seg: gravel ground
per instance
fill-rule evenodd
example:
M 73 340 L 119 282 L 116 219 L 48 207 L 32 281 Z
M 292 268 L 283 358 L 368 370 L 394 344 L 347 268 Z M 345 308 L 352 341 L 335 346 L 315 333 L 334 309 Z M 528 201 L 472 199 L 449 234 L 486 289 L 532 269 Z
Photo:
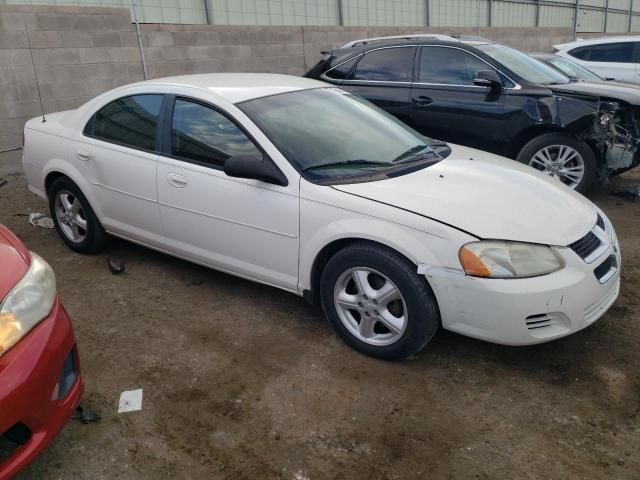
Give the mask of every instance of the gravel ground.
M 319 313 L 295 296 L 184 262 L 122 241 L 115 241 L 106 252 L 88 257 L 70 253 L 53 231 L 29 226 L 25 214 L 46 209 L 45 205 L 26 192 L 23 177 L 13 177 L 0 191 L 0 221 L 16 232 L 31 249 L 41 254 L 56 270 L 60 294 L 75 323 L 86 390 L 84 404 L 103 415 L 100 424 L 83 425 L 72 420 L 51 447 L 19 477 L 23 479 L 265 479 L 462 479 L 477 478 L 640 479 L 640 296 L 640 202 L 622 200 L 609 194 L 640 181 L 640 173 L 625 175 L 590 196 L 611 217 L 619 236 L 624 259 L 621 297 L 608 313 L 590 328 L 559 341 L 532 347 L 503 347 L 443 332 L 413 361 L 387 363 L 362 356 L 342 344 Z M 141 412 L 116 414 L 120 391 L 144 388 L 144 404 Z M 127 272 L 114 277 L 105 265 L 108 257 L 124 260 Z

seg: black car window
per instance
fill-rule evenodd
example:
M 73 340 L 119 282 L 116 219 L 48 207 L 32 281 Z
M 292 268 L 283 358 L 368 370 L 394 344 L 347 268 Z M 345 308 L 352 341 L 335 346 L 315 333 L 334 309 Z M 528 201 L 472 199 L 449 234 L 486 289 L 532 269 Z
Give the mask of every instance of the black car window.
M 605 62 L 628 63 L 633 63 L 633 58 L 634 42 L 621 42 L 619 43 L 612 43 L 593 45 L 590 48 L 590 55 L 589 60 L 593 62 Z
M 414 47 L 394 47 L 375 50 L 368 52 L 357 65 L 354 77 L 355 80 L 384 81 L 402 81 L 407 82 L 411 81 L 411 74 L 415 52 Z
M 325 75 L 329 78 L 339 80 L 347 79 L 351 77 L 353 72 L 352 71 L 353 67 L 357 61 L 360 57 L 359 56 L 327 71 Z
M 590 48 L 589 46 L 585 46 L 583 47 L 579 47 L 571 50 L 567 53 L 575 58 L 577 58 L 583 60 L 589 60 Z
M 473 85 L 473 79 L 477 71 L 492 69 L 488 64 L 471 54 L 456 48 L 430 47 L 422 47 L 421 51 L 418 78 L 418 82 L 422 83 L 456 85 Z
M 157 123 L 162 101 L 164 95 L 151 94 L 132 96 L 121 98 L 110 103 L 98 111 L 87 124 L 83 134 L 103 140 L 135 148 L 151 151 L 155 150 L 155 140 Z
M 177 99 L 174 108 L 171 133 L 171 155 L 181 158 L 219 167 L 223 166 L 226 159 L 232 156 L 244 154 L 260 156 L 262 155 L 257 148 L 238 126 L 221 113 L 207 106 L 187 100 Z

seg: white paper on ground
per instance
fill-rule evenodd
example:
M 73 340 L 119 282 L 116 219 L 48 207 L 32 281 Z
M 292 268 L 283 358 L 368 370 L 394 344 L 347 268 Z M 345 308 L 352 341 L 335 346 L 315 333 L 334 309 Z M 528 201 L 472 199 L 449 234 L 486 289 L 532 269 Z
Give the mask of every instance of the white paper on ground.
M 49 229 L 54 229 L 54 224 L 52 219 L 46 215 L 41 213 L 31 213 L 29 216 L 29 223 L 34 226 L 41 227 Z
M 118 413 L 123 413 L 142 410 L 143 389 L 136 389 L 138 390 L 126 391 L 122 392 L 120 396 L 118 407 Z

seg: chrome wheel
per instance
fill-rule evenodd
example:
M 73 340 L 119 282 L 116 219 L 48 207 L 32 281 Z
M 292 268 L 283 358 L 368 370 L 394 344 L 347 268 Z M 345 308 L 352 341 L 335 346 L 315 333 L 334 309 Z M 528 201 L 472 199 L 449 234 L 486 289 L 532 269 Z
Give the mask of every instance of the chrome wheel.
M 72 193 L 66 190 L 61 190 L 56 193 L 55 200 L 55 214 L 60 228 L 66 237 L 72 242 L 78 244 L 82 243 L 86 239 L 87 233 L 87 222 L 85 214 L 79 199 Z
M 566 145 L 551 145 L 541 149 L 533 155 L 529 163 L 530 166 L 552 177 L 557 178 L 565 184 L 572 188 L 576 188 L 584 178 L 585 172 L 585 164 L 584 160 L 578 151 Z
M 407 326 L 407 310 L 405 301 L 399 289 L 389 278 L 377 271 L 364 267 L 356 267 L 345 271 L 339 277 L 334 289 L 334 302 L 336 310 L 341 321 L 351 334 L 361 341 L 373 345 L 380 346 L 393 344 L 401 338 Z

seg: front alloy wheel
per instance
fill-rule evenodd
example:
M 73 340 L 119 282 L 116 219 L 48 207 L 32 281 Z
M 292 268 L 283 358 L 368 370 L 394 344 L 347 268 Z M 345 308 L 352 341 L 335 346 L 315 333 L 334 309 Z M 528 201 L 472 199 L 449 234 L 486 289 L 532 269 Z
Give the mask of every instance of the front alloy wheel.
M 67 239 L 75 244 L 80 244 L 86 239 L 87 233 L 87 220 L 80 200 L 67 190 L 61 190 L 56 193 L 54 202 L 55 206 L 55 214 L 60 228 Z
M 327 263 L 320 278 L 320 296 L 324 312 L 340 337 L 353 348 L 368 355 L 385 359 L 398 359 L 411 357 L 420 351 L 432 338 L 440 326 L 439 313 L 434 295 L 424 277 L 417 274 L 416 266 L 402 255 L 380 244 L 359 240 L 338 251 Z
M 356 267 L 347 270 L 340 275 L 334 289 L 334 301 L 337 313 L 344 326 L 359 340 L 372 345 L 388 345 L 397 342 L 405 331 L 407 323 L 407 309 L 405 301 L 397 286 L 387 277 L 379 272 L 370 268 L 362 267 Z
M 582 182 L 585 172 L 585 167 L 584 160 L 578 151 L 566 145 L 551 145 L 541 149 L 533 155 L 529 163 L 530 166 L 552 177 L 556 177 L 570 188 L 574 189 Z

